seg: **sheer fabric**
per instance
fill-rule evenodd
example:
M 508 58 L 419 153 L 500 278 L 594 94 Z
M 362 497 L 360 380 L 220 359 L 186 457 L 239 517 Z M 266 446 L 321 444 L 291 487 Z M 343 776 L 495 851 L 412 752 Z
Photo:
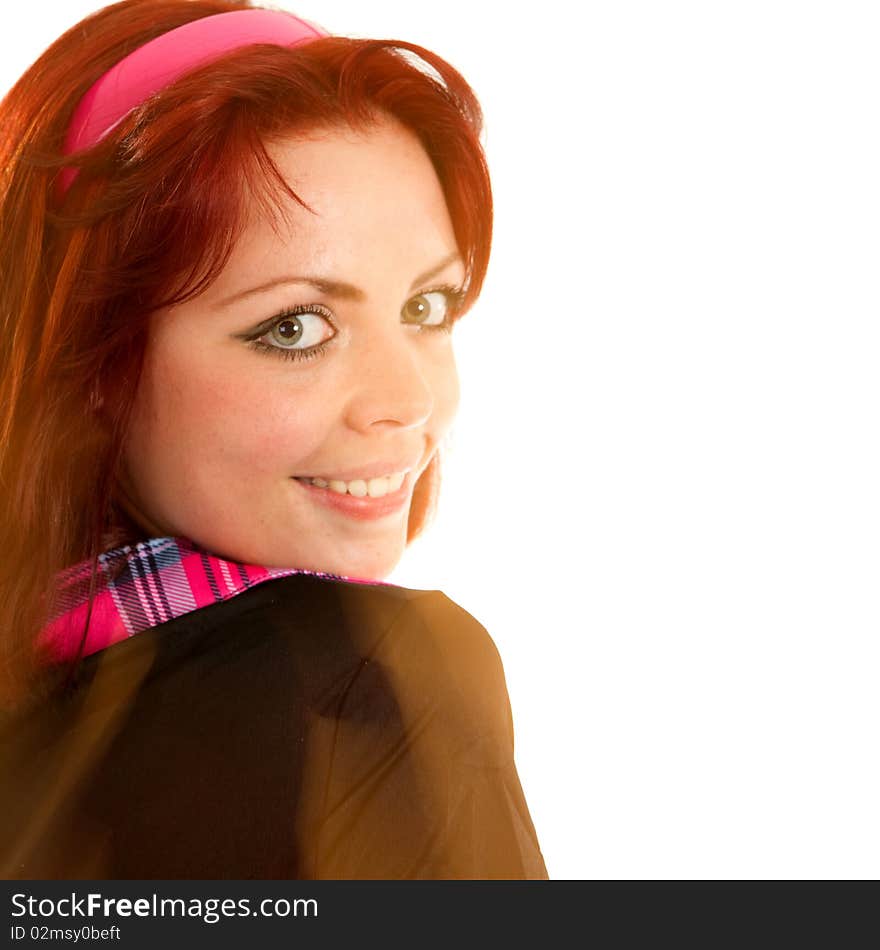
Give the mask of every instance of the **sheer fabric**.
M 298 573 L 264 580 L 227 599 L 188 611 L 86 656 L 75 689 L 57 694 L 37 711 L 2 723 L 0 752 L 3 872 L 6 878 L 332 879 L 545 878 L 547 873 L 514 763 L 511 713 L 501 662 L 488 632 L 443 593 Z

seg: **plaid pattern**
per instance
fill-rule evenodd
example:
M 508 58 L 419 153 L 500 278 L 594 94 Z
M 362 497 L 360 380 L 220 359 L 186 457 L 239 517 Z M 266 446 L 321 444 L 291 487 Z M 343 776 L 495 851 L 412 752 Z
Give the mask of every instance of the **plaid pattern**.
M 245 564 L 217 557 L 189 539 L 178 537 L 161 537 L 117 548 L 100 555 L 88 634 L 82 655 L 89 655 L 145 630 L 203 607 L 229 599 L 262 582 L 287 575 L 306 574 L 335 580 L 384 586 L 385 582 L 293 568 L 274 568 Z M 57 577 L 58 597 L 56 611 L 38 638 L 50 663 L 72 659 L 77 655 L 89 608 L 91 562 L 86 561 L 62 571 Z

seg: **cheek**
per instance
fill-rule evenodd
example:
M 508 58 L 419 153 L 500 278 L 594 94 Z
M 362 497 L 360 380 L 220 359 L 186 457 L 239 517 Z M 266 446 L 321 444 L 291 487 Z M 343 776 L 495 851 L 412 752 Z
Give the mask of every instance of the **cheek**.
M 235 464 L 248 467 L 253 471 L 289 476 L 300 473 L 299 464 L 318 452 L 329 431 L 333 430 L 332 398 L 317 402 L 313 397 L 293 399 L 282 393 L 264 393 L 262 400 L 238 415 L 236 445 L 229 450 L 235 454 Z
M 180 360 L 159 358 L 158 354 L 146 367 L 133 418 L 129 457 L 137 472 L 147 468 L 177 480 L 196 477 L 208 470 L 225 473 L 231 478 L 260 476 L 289 468 L 310 452 L 328 426 L 332 400 L 317 398 L 314 392 L 293 391 L 289 380 L 270 370 L 261 373 L 257 367 L 203 365 L 193 359 L 182 365 Z
M 443 359 L 436 363 L 432 377 L 432 388 L 434 393 L 435 407 L 434 415 L 435 425 L 439 431 L 448 428 L 457 413 L 460 399 L 460 391 L 459 378 L 453 350 L 451 344 Z

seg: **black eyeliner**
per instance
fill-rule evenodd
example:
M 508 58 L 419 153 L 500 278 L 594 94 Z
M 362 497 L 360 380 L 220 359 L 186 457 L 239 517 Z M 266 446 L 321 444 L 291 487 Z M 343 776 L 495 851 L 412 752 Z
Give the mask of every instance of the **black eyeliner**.
M 253 349 L 273 354 L 287 360 L 300 361 L 313 359 L 322 355 L 337 334 L 321 343 L 305 349 L 278 347 L 262 343 L 259 339 L 285 319 L 307 313 L 316 313 L 333 326 L 330 310 L 319 304 L 302 304 L 286 308 L 262 323 L 252 331 L 238 336 L 250 344 Z M 454 324 L 462 314 L 462 305 L 465 295 L 463 288 L 447 284 L 443 284 L 426 289 L 412 295 L 407 302 L 413 298 L 433 293 L 444 293 L 447 299 L 447 307 L 443 322 L 439 324 L 409 324 L 422 330 L 446 333 L 450 333 Z

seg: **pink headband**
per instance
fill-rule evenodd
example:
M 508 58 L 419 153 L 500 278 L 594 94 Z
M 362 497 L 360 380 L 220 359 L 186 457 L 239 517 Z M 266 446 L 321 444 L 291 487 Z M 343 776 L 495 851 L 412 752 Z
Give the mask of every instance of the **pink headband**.
M 94 83 L 79 102 L 69 126 L 63 149 L 65 155 L 86 149 L 96 144 L 133 110 L 150 96 L 170 85 L 186 73 L 215 59 L 227 52 L 247 45 L 264 43 L 282 46 L 294 46 L 329 34 L 287 12 L 262 9 L 249 9 L 217 14 L 195 20 L 159 36 L 137 49 L 113 66 Z M 63 168 L 60 179 L 61 194 L 65 193 L 79 171 L 75 168 Z

